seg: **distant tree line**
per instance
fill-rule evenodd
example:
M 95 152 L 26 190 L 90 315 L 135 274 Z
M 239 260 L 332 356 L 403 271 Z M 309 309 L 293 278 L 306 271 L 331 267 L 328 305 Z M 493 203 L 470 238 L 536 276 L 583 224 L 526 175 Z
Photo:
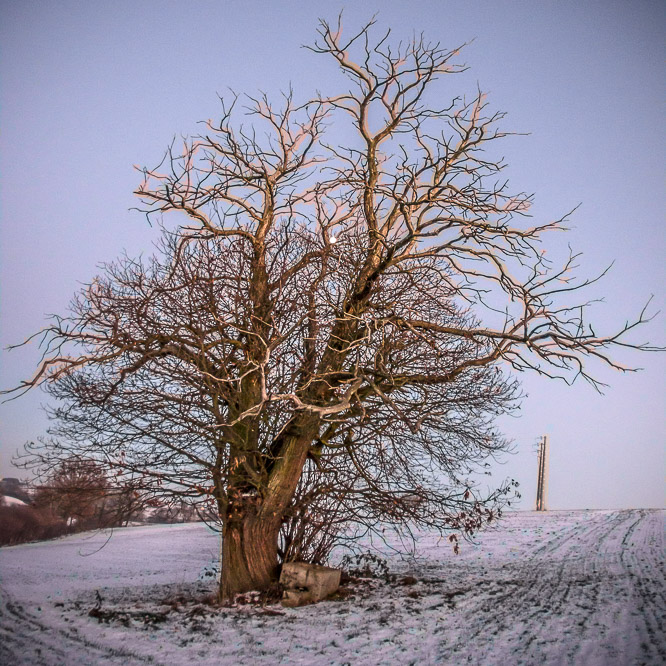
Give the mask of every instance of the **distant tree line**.
M 44 478 L 43 483 L 32 484 L 13 478 L 0 479 L 0 546 L 54 538 L 67 534 L 82 531 L 126 526 L 133 522 L 161 523 L 166 522 L 185 522 L 199 519 L 196 511 L 185 503 L 176 501 L 166 503 L 141 492 L 130 479 L 116 480 L 98 461 L 74 459 L 62 463 Z M 6 501 L 3 497 L 13 498 L 21 502 Z

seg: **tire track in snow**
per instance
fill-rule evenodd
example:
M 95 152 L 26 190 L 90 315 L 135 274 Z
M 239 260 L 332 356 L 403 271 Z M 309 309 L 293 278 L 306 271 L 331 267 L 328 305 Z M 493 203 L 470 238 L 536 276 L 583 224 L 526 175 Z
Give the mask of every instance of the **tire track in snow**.
M 468 663 L 492 663 L 494 646 L 498 642 L 511 645 L 513 652 L 531 663 L 552 663 L 553 653 L 559 654 L 556 663 L 570 664 L 603 663 L 609 665 L 666 663 L 666 653 L 661 630 L 666 614 L 664 595 L 663 548 L 659 549 L 659 511 L 625 511 L 582 514 L 584 519 L 545 536 L 536 547 L 527 547 L 518 560 L 504 562 L 492 581 L 466 601 L 464 617 L 458 618 L 456 624 L 462 632 L 440 656 L 445 658 L 468 653 Z M 470 654 L 469 645 L 474 645 L 474 651 Z M 619 642 L 617 632 L 623 632 Z
M 663 560 L 659 558 L 659 553 L 664 554 L 663 527 L 659 534 L 651 534 L 642 528 L 649 512 L 644 509 L 623 537 L 620 558 L 636 593 L 638 611 L 645 620 L 643 641 L 650 649 L 651 656 L 655 657 L 653 663 L 666 663 L 666 638 L 664 638 L 664 627 L 666 623 L 666 577 Z M 632 547 L 637 545 L 641 548 Z
M 127 650 L 109 649 L 77 635 L 75 631 L 55 627 L 48 617 L 39 618 L 22 607 L 16 600 L 9 597 L 4 591 L 0 590 L 0 664 L 15 666 L 83 666 L 95 666 L 99 664 L 122 665 L 144 663 L 157 663 L 151 658 L 145 658 Z
M 0 593 L 0 663 L 7 664 L 33 664 L 37 666 L 54 663 L 66 663 L 66 655 L 54 642 L 48 641 L 49 628 L 29 617 L 23 616 L 17 612 L 16 604 L 8 599 L 6 593 Z

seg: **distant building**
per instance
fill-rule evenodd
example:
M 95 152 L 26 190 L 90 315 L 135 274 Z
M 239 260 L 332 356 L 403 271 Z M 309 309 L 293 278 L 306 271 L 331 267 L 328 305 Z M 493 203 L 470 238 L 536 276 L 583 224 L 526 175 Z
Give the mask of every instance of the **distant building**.
M 28 504 L 31 503 L 31 499 L 30 488 L 28 483 L 17 478 L 10 477 L 0 478 L 0 495 L 5 495 L 3 496 L 14 498 Z

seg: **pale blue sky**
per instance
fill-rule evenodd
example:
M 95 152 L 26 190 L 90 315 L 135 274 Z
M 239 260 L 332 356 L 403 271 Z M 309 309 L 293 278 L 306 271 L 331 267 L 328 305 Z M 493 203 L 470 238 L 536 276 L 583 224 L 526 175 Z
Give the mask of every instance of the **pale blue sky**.
M 158 233 L 137 213 L 129 211 L 139 176 L 131 165 L 156 164 L 173 134 L 196 132 L 196 121 L 218 114 L 217 94 L 229 89 L 274 93 L 292 84 L 297 96 L 307 97 L 334 73 L 331 63 L 300 48 L 314 39 L 318 16 L 333 20 L 345 2 L 213 2 L 30 2 L 0 2 L 0 112 L 1 244 L 0 345 L 18 342 L 45 324 L 45 313 L 64 311 L 78 284 L 91 279 L 99 262 L 113 259 L 125 248 L 131 254 L 149 250 Z M 615 259 L 614 271 L 592 294 L 607 296 L 596 312 L 599 329 L 635 316 L 651 293 L 656 309 L 666 310 L 664 189 L 666 138 L 664 130 L 666 9 L 663 2 L 533 2 L 418 1 L 347 3 L 344 22 L 352 29 L 378 12 L 379 25 L 392 28 L 397 39 L 417 31 L 450 47 L 474 39 L 464 53 L 471 72 L 448 83 L 451 95 L 471 90 L 479 83 L 494 107 L 509 112 L 504 127 L 532 134 L 507 140 L 503 148 L 514 189 L 536 192 L 535 218 L 555 219 L 581 201 L 568 242 L 584 253 L 581 272 L 593 274 Z M 647 368 L 638 375 L 602 375 L 613 384 L 603 397 L 582 384 L 573 388 L 525 376 L 526 398 L 519 419 L 503 420 L 504 432 L 515 440 L 517 453 L 495 472 L 519 479 L 525 494 L 522 508 L 533 507 L 536 472 L 535 440 L 546 431 L 551 437 L 549 503 L 552 508 L 600 508 L 664 505 L 666 355 L 627 355 L 627 363 Z M 36 393 L 0 407 L 0 475 L 15 475 L 8 459 L 23 442 L 44 433 L 47 423 L 37 408 L 45 396 Z M 0 356 L 3 388 L 13 384 L 33 371 L 38 354 L 33 347 Z M 665 342 L 664 314 L 639 336 Z

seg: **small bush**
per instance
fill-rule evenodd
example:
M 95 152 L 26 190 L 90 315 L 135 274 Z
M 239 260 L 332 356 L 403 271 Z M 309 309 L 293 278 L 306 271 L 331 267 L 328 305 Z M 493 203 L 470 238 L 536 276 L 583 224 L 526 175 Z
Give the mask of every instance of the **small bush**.
M 14 545 L 31 541 L 50 539 L 66 534 L 71 531 L 64 521 L 60 519 L 50 511 L 29 506 L 0 506 L 0 546 Z
M 389 568 L 387 560 L 382 558 L 375 554 L 370 552 L 366 552 L 353 555 L 345 555 L 342 559 L 341 566 L 348 576 L 356 578 L 370 578 L 381 579 L 387 582 L 393 582 L 395 579 L 395 575 L 391 574 Z

